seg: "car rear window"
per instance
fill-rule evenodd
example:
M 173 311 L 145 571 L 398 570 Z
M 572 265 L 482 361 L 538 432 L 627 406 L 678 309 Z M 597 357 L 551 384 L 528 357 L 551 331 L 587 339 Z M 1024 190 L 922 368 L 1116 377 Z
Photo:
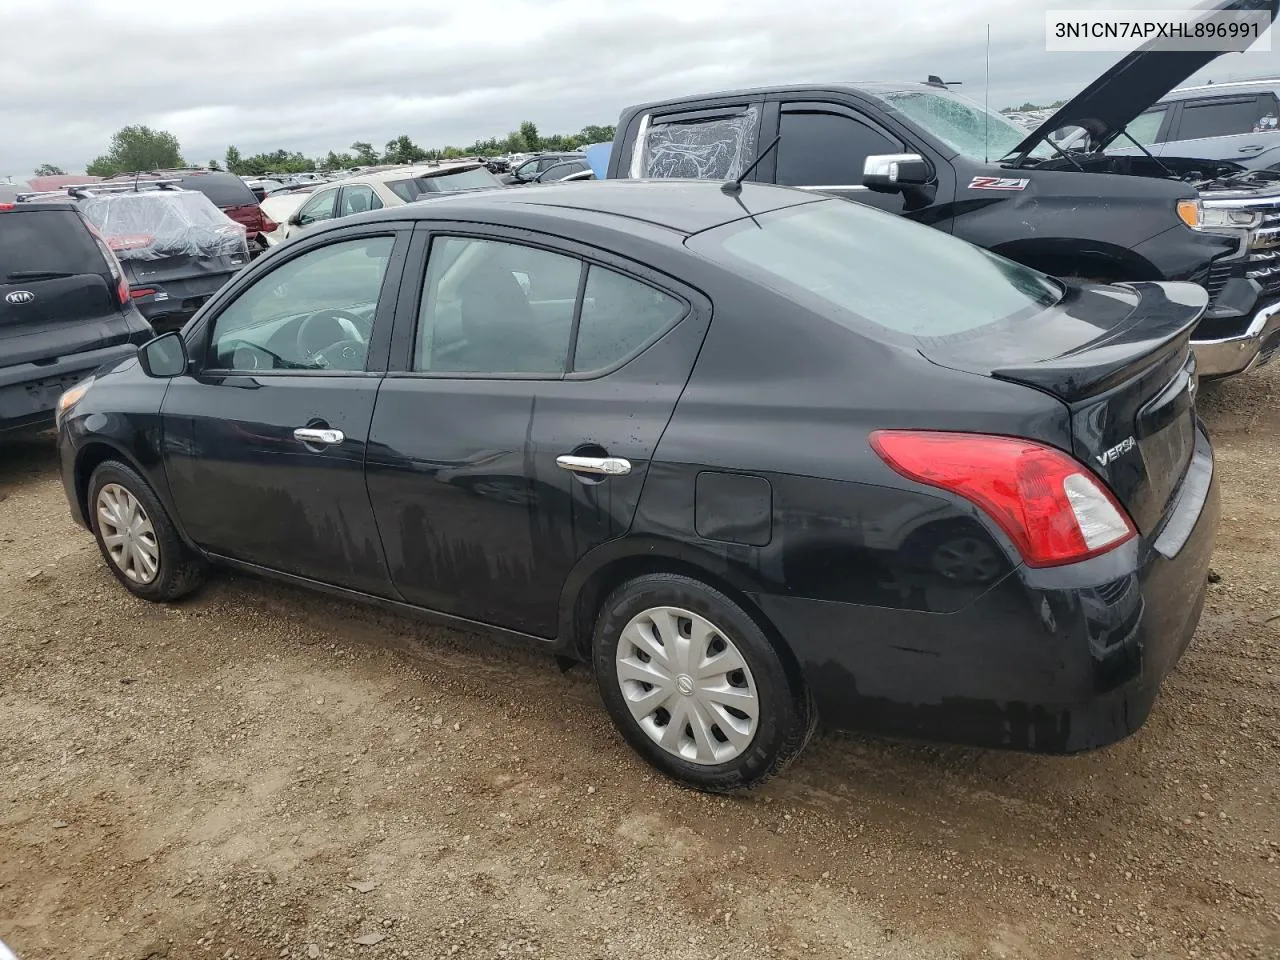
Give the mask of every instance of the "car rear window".
M 894 334 L 923 340 L 967 334 L 990 325 L 1034 316 L 1058 302 L 1063 292 L 1057 283 L 1046 276 L 935 229 L 853 202 L 833 199 L 780 209 L 750 217 L 695 235 L 686 242 L 690 248 L 749 275 L 752 279 L 798 300 L 851 329 L 868 322 Z
M 411 202 L 429 194 L 503 186 L 501 182 L 485 168 L 477 166 L 476 168 L 446 173 L 422 175 L 402 180 L 390 181 L 386 184 L 396 195 L 407 202 Z
M 222 208 L 257 203 L 257 199 L 246 183 L 234 175 L 203 174 L 185 177 L 181 184 L 182 188 L 201 192 L 217 206 Z
M 44 271 L 77 274 L 107 274 L 108 266 L 88 229 L 76 212 L 53 210 L 20 210 L 0 212 L 0 282 L 21 278 L 21 274 Z

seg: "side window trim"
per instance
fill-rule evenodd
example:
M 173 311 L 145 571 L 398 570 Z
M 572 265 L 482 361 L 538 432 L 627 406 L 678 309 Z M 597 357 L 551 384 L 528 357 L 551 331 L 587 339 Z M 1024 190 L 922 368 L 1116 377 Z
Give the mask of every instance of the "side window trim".
M 408 225 L 395 224 L 388 228 L 326 234 L 322 241 L 303 244 L 264 271 L 249 273 L 222 297 L 211 303 L 212 308 L 191 332 L 188 348 L 195 348 L 192 354 L 193 373 L 197 378 L 208 376 L 219 378 L 234 376 L 268 377 L 275 376 L 364 377 L 385 375 L 393 324 L 398 308 L 401 279 L 404 274 L 412 231 Z M 250 288 L 285 266 L 310 253 L 335 244 L 390 236 L 393 244 L 379 293 L 364 371 L 322 370 L 265 370 L 243 371 L 206 365 L 218 318 Z
M 385 375 L 389 377 L 449 380 L 454 379 L 475 379 L 497 381 L 538 380 L 548 382 L 559 380 L 596 380 L 614 373 L 684 322 L 698 310 L 708 310 L 705 296 L 695 288 L 665 274 L 585 245 L 547 234 L 521 229 L 471 222 L 439 222 L 415 225 L 400 285 L 393 338 Z M 427 263 L 431 242 L 438 237 L 451 237 L 519 244 L 579 260 L 584 266 L 580 273 L 565 374 L 550 379 L 547 374 L 414 371 L 413 365 L 419 319 L 425 288 Z M 585 372 L 573 372 L 585 287 L 592 266 L 598 266 L 652 288 L 682 303 L 685 310 L 675 322 L 609 367 Z

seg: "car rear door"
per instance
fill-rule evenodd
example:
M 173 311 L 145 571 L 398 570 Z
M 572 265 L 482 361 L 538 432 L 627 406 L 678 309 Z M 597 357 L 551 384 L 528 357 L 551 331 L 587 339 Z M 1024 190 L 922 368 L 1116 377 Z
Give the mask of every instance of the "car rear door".
M 165 470 L 183 528 L 197 545 L 222 557 L 376 595 L 392 594 L 364 481 L 364 464 L 371 416 L 386 357 L 386 348 L 411 227 L 393 222 L 361 225 L 297 241 L 219 293 L 190 334 L 194 372 L 171 381 L 163 403 Z
M 1206 154 L 1198 143 L 1205 140 L 1214 140 L 1209 156 L 1242 162 L 1276 144 L 1280 106 L 1274 93 L 1267 93 L 1212 97 L 1182 101 L 1167 133 L 1167 142 L 1162 144 L 1158 154 L 1179 157 L 1198 157 Z
M 639 266 L 554 237 L 470 224 L 437 224 L 418 232 L 401 292 L 390 371 L 379 394 L 370 434 L 367 481 L 392 580 L 404 600 L 443 613 L 549 639 L 556 634 L 560 591 L 579 556 L 628 531 L 655 448 L 689 375 L 711 313 L 701 296 Z

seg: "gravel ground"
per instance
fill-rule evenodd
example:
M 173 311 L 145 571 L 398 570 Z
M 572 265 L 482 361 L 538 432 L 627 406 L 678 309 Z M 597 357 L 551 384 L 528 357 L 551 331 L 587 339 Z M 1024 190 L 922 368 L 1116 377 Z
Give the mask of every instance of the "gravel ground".
M 906 743 L 851 735 L 823 734 L 784 776 L 745 798 L 719 799 L 683 791 L 652 774 L 615 735 L 584 670 L 563 674 L 545 656 L 242 577 L 220 576 L 190 601 L 164 608 L 132 600 L 107 574 L 89 536 L 70 523 L 47 441 L 7 447 L 0 458 L 0 934 L 27 960 L 90 958 L 703 958 L 774 957 L 977 958 L 1280 957 L 1280 484 L 1280 367 L 1203 390 L 1202 408 L 1217 441 L 1226 502 L 1210 599 L 1197 637 L 1141 733 L 1105 751 L 1064 759 Z

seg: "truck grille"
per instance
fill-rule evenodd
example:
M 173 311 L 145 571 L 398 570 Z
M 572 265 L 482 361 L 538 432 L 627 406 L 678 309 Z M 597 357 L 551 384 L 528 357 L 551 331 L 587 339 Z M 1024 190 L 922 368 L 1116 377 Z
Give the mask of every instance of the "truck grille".
M 1253 232 L 1244 265 L 1246 279 L 1256 279 L 1262 285 L 1264 296 L 1270 296 L 1280 293 L 1280 207 L 1266 210 L 1260 225 Z

